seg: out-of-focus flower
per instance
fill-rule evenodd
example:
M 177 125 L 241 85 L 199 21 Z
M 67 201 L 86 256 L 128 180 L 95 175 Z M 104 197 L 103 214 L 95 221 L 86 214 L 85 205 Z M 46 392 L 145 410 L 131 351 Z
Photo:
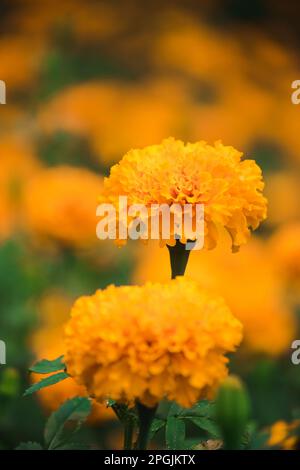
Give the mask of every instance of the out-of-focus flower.
M 279 447 L 285 450 L 291 450 L 295 449 L 295 447 L 300 438 L 295 435 L 292 435 L 293 431 L 295 431 L 299 428 L 300 424 L 300 420 L 295 420 L 290 423 L 283 421 L 278 421 L 273 424 L 270 429 L 270 435 L 267 443 L 271 447 Z
M 165 135 L 180 134 L 185 135 L 186 131 L 189 112 L 191 105 L 185 88 L 180 81 L 154 80 L 142 84 L 128 85 L 115 82 L 97 82 L 78 85 L 65 90 L 48 103 L 41 111 L 38 122 L 47 134 L 61 128 L 70 132 L 77 132 L 89 139 L 96 155 L 106 164 L 116 160 L 130 148 L 134 146 L 144 146 L 163 139 Z M 118 139 L 114 136 L 118 128 Z
M 39 169 L 40 165 L 28 141 L 12 135 L 1 136 L 0 143 L 0 159 L 1 163 L 0 182 L 0 240 L 9 236 L 22 219 L 21 207 L 25 182 L 32 177 Z
M 250 148 L 257 140 L 266 138 L 266 134 L 268 134 L 268 129 L 266 125 L 270 120 L 274 112 L 274 99 L 268 91 L 258 86 L 247 78 L 240 79 L 239 76 L 235 79 L 231 76 L 222 80 L 222 87 L 216 86 L 216 92 L 217 98 L 212 102 L 203 103 L 199 102 L 194 106 L 193 117 L 190 128 L 191 133 L 193 138 L 200 135 L 205 135 L 207 140 L 213 141 L 221 136 L 223 142 L 230 142 L 235 146 L 239 148 Z M 243 116 L 243 119 L 238 119 L 237 116 Z
M 220 297 L 212 296 L 195 283 L 184 278 L 178 278 L 165 284 L 147 284 L 141 287 L 136 286 L 110 287 L 91 296 L 82 297 L 76 301 L 71 313 L 71 318 L 65 329 L 66 341 L 66 363 L 68 372 L 78 383 L 86 386 L 90 395 L 95 396 L 100 402 L 108 398 L 124 402 L 131 402 L 137 399 L 147 406 L 153 406 L 165 397 L 176 401 L 183 406 L 191 406 L 198 398 L 211 396 L 227 373 L 225 352 L 234 351 L 242 338 L 242 328 Z
M 31 86 L 36 80 L 43 51 L 39 42 L 31 40 L 23 36 L 19 37 L 18 36 L 8 37 L 9 36 L 1 38 L 0 46 L 1 79 L 5 81 L 8 88 L 11 89 L 27 86 Z
M 22 182 L 28 180 L 35 173 L 36 173 L 40 166 L 37 159 L 34 154 L 30 142 L 16 135 L 11 134 L 11 135 L 2 136 L 0 140 L 0 154 L 1 162 L 0 183 L 1 187 L 7 191 L 12 193 L 12 197 L 15 193 L 14 191 L 18 192 L 18 189 Z
M 111 114 L 108 120 L 107 115 L 104 123 L 102 137 L 98 131 L 93 138 L 95 148 L 98 153 L 103 156 L 104 161 L 118 161 L 121 155 L 125 153 L 128 149 L 135 147 L 142 147 L 160 141 L 167 135 L 185 135 L 189 124 L 189 119 L 191 106 L 191 102 L 186 89 L 182 82 L 166 80 L 155 80 L 131 87 L 120 87 L 119 92 L 118 100 L 123 106 L 118 105 Z M 115 129 L 118 129 L 118 139 L 112 138 L 115 134 Z
M 277 94 L 286 91 L 285 84 L 285 80 L 287 76 L 292 77 L 295 72 L 297 60 L 292 50 L 287 48 L 281 43 L 272 38 L 262 31 L 254 30 L 250 27 L 241 32 L 243 51 L 244 53 L 246 46 L 248 51 L 247 58 L 247 66 L 246 73 L 252 71 L 252 75 L 257 81 L 266 85 L 273 84 L 272 93 Z M 253 63 L 257 63 L 257 67 L 253 70 Z M 290 78 L 288 83 L 291 83 Z
M 190 119 L 187 138 L 191 140 L 197 139 L 199 135 L 205 135 L 208 141 L 221 137 L 223 141 L 241 148 L 250 148 L 258 141 L 271 142 L 288 151 L 287 155 L 299 160 L 299 140 L 298 111 L 297 106 L 292 106 L 286 94 L 292 83 L 299 74 L 299 69 L 296 56 L 281 44 L 271 39 L 265 34 L 249 27 L 236 31 L 225 28 L 213 26 L 180 10 L 164 12 L 156 22 L 156 27 L 150 49 L 153 65 L 165 73 L 184 76 L 186 81 L 196 88 L 199 101 L 194 108 L 194 119 Z M 243 115 L 243 120 L 237 117 Z
M 44 326 L 50 329 L 60 328 L 68 318 L 69 313 L 73 303 L 71 298 L 64 293 L 58 290 L 54 290 L 48 292 L 41 297 L 38 301 L 37 310 L 38 308 L 38 316 L 39 322 L 43 329 Z M 34 337 L 34 348 L 38 350 L 42 349 L 45 344 L 43 338 L 43 332 L 40 339 L 39 331 L 38 330 Z M 61 335 L 58 336 L 59 342 Z
M 11 20 L 11 27 L 16 28 L 24 33 L 33 37 L 46 38 L 51 35 L 55 30 L 64 28 L 72 33 L 75 39 L 83 41 L 91 41 L 108 38 L 120 31 L 124 28 L 125 20 L 112 5 L 96 2 L 88 2 L 83 5 L 79 0 L 65 0 L 58 5 L 50 0 L 43 0 L 42 3 L 35 0 L 24 0 L 22 6 L 25 9 L 17 11 Z
M 270 249 L 269 256 L 274 258 L 276 264 L 280 275 L 282 276 L 285 281 L 290 294 L 297 299 L 299 299 L 300 275 L 300 222 L 296 222 L 284 225 L 275 232 L 270 240 Z
M 224 76 L 223 72 L 230 70 L 236 70 L 240 64 L 243 58 L 238 45 L 228 34 L 224 34 L 219 30 L 214 30 L 203 23 L 185 14 L 181 11 L 166 14 L 161 19 L 162 28 L 153 40 L 153 46 L 152 55 L 154 63 L 161 68 L 177 70 L 194 77 L 216 81 L 220 75 Z
M 287 76 L 291 77 L 295 73 L 297 61 L 293 53 L 264 33 L 250 27 L 237 30 L 213 26 L 199 17 L 195 18 L 181 10 L 176 11 L 172 9 L 159 17 L 156 25 L 157 29 L 151 48 L 153 63 L 161 69 L 175 71 L 196 79 L 205 80 L 218 85 L 219 90 L 225 86 L 225 90 L 232 87 L 237 78 L 242 83 L 250 78 L 253 84 L 267 88 L 272 82 L 273 88 L 271 93 L 281 93 L 284 88 L 283 81 Z M 253 63 L 257 64 L 254 70 Z
M 106 112 L 110 106 L 117 105 L 118 98 L 117 90 L 112 83 L 101 83 L 93 82 L 74 86 L 64 90 L 53 98 L 48 104 L 44 105 L 40 112 L 39 121 L 42 128 L 47 132 L 51 132 L 59 129 L 63 129 L 67 131 L 80 133 L 84 135 L 90 135 L 97 127 L 100 132 L 106 118 Z
M 68 317 L 72 303 L 69 297 L 58 292 L 51 292 L 44 296 L 39 303 L 39 319 L 40 325 L 30 338 L 30 346 L 39 361 L 45 358 L 50 360 L 58 357 L 63 354 L 64 349 L 63 338 L 63 326 Z M 84 386 L 79 386 L 72 378 L 68 378 L 48 388 L 43 389 L 38 392 L 38 397 L 46 411 L 50 412 L 55 410 L 65 401 L 75 396 L 87 396 L 87 392 Z M 93 402 L 92 414 L 90 418 L 91 422 L 112 418 L 113 414 L 110 410 L 105 407 Z M 32 379 L 34 383 L 40 380 L 41 376 L 37 374 L 32 374 Z
M 266 195 L 268 199 L 268 213 L 267 224 L 275 225 L 290 222 L 299 218 L 300 214 L 299 199 L 300 201 L 300 174 L 298 175 L 297 171 L 285 170 L 286 171 L 276 172 L 271 174 L 266 177 Z
M 290 100 L 282 99 L 277 104 L 277 112 L 280 113 L 280 119 L 275 120 L 276 128 L 274 131 L 274 138 L 282 147 L 286 151 L 287 156 L 290 156 L 293 160 L 299 164 L 300 145 L 298 136 L 299 134 L 299 105 L 292 104 Z M 290 88 L 292 81 L 296 79 L 294 78 L 299 76 L 299 71 L 297 70 L 294 74 L 293 79 L 286 84 L 286 88 L 294 91 Z
M 218 247 L 210 253 L 203 250 L 191 252 L 186 272 L 188 276 L 198 281 L 201 285 L 222 295 L 236 317 L 242 322 L 244 329 L 243 349 L 251 353 L 258 353 L 276 356 L 289 350 L 291 342 L 295 334 L 295 319 L 290 309 L 284 302 L 284 282 L 277 272 L 274 260 L 269 254 L 267 245 L 259 240 L 253 239 L 236 254 L 232 254 L 227 247 L 229 241 L 224 237 Z M 170 277 L 168 265 L 168 253 L 154 245 L 150 247 L 139 246 L 140 252 L 140 258 L 132 281 L 142 284 L 145 280 L 156 281 L 164 281 Z
M 100 202 L 113 204 L 118 212 L 119 196 L 128 196 L 128 205 L 135 204 L 143 204 L 148 208 L 153 204 L 166 204 L 170 206 L 175 202 L 181 205 L 192 204 L 194 212 L 191 218 L 195 218 L 196 204 L 204 204 L 204 243 L 207 248 L 215 248 L 218 238 L 218 227 L 225 227 L 232 239 L 232 248 L 236 249 L 247 241 L 250 235 L 250 228 L 255 229 L 266 216 L 266 200 L 262 194 L 264 185 L 260 168 L 253 160 L 241 160 L 242 153 L 229 146 L 225 146 L 220 142 L 216 142 L 212 147 L 203 141 L 192 144 L 170 138 L 165 140 L 161 144 L 129 151 L 120 162 L 111 168 L 110 175 L 104 182 L 104 188 L 100 198 Z M 173 229 L 167 244 L 175 244 L 175 233 Z M 192 237 L 186 232 L 182 235 L 187 239 Z M 151 215 L 149 210 L 148 217 L 151 224 Z
M 102 186 L 102 178 L 87 169 L 64 166 L 59 166 L 41 170 L 33 179 L 29 181 L 24 194 L 24 216 L 27 229 L 38 236 L 56 240 L 64 244 L 76 247 L 84 247 L 94 244 L 96 240 L 95 230 L 96 226 L 96 218 L 95 214 L 97 202 L 97 197 Z
M 19 135 L 21 130 L 23 131 L 27 123 L 27 127 L 29 127 L 31 122 L 29 117 L 25 110 L 21 107 L 10 103 L 6 103 L 6 105 L 1 107 L 0 120 L 0 137 L 2 140 L 3 136 L 11 135 L 9 136 L 15 135 L 15 136 Z

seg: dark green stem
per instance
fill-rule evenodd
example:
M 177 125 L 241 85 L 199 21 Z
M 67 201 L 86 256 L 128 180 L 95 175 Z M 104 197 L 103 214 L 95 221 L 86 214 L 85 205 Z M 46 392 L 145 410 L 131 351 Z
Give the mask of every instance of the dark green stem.
M 186 245 L 181 243 L 178 239 L 175 244 L 176 245 L 172 246 L 167 245 L 169 252 L 170 256 L 171 270 L 171 276 L 173 280 L 176 276 L 179 276 L 184 275 L 190 253 L 190 250 L 186 250 Z
M 134 424 L 135 424 L 133 419 L 128 419 L 124 424 L 124 450 L 131 450 L 132 448 L 133 437 L 134 431 Z
M 141 450 L 146 450 L 148 445 L 149 438 L 149 434 L 151 429 L 151 425 L 155 415 L 158 406 L 151 408 L 145 406 L 139 402 L 137 402 L 136 405 L 139 421 L 139 431 L 136 445 L 136 449 Z
M 120 421 L 124 427 L 124 450 L 131 450 L 132 448 L 134 430 L 136 422 L 135 416 L 132 410 L 128 409 L 127 405 L 115 403 L 111 407 Z
M 114 403 L 111 407 L 114 412 L 119 420 L 122 422 L 123 420 L 123 409 L 124 405 L 120 405 L 116 403 Z

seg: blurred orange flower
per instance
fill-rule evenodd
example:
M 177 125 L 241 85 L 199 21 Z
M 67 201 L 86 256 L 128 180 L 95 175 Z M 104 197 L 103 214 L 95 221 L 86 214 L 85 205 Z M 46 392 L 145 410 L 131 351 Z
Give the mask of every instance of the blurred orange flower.
M 41 62 L 43 52 L 43 48 L 39 42 L 28 39 L 28 37 L 20 36 L 1 37 L 0 47 L 1 79 L 5 81 L 9 90 L 22 87 L 31 86 L 36 82 L 37 76 Z
M 37 236 L 56 240 L 64 244 L 76 247 L 82 247 L 93 245 L 96 241 L 96 215 L 97 197 L 102 186 L 102 178 L 87 169 L 67 166 L 60 166 L 41 170 L 26 186 L 24 194 L 24 217 L 27 229 Z
M 287 288 L 289 292 L 296 301 L 300 299 L 300 221 L 294 221 L 296 222 L 284 225 L 277 230 L 270 239 L 270 249 L 269 256 L 274 258 L 276 264 L 280 275 L 282 276 L 286 283 Z
M 272 226 L 285 223 L 289 223 L 300 218 L 300 209 L 299 205 L 300 195 L 300 172 L 296 169 L 288 169 L 278 172 L 274 172 L 266 176 L 266 195 L 268 199 L 268 217 L 266 223 L 272 225 Z
M 152 53 L 153 63 L 165 69 L 170 68 L 198 78 L 212 80 L 217 83 L 219 76 L 223 77 L 228 70 L 236 71 L 240 64 L 243 58 L 238 45 L 230 36 L 210 27 L 186 14 L 182 10 L 168 12 L 161 16 L 157 35 L 154 36 Z
M 215 250 L 208 252 L 203 250 L 191 252 L 186 274 L 199 282 L 203 286 L 221 294 L 225 299 L 234 314 L 242 323 L 244 327 L 244 335 L 243 346 L 245 351 L 276 356 L 289 350 L 291 342 L 296 332 L 295 319 L 291 311 L 284 303 L 284 284 L 282 278 L 277 274 L 273 259 L 269 256 L 266 244 L 256 239 L 251 239 L 248 244 L 241 249 L 239 253 L 233 254 L 228 250 L 229 240 L 224 234 L 222 241 Z M 148 248 L 140 246 L 140 258 L 132 282 L 142 283 L 146 280 L 155 281 L 163 281 L 170 278 L 168 253 L 154 245 Z
M 45 38 L 50 37 L 53 31 L 64 28 L 72 33 L 75 38 L 82 41 L 93 41 L 110 37 L 124 28 L 125 21 L 124 17 L 121 18 L 117 10 L 108 4 L 96 2 L 85 2 L 84 4 L 79 0 L 64 0 L 58 3 L 48 0 L 41 2 L 38 0 L 23 0 L 23 9 L 17 10 L 12 20 L 12 27 L 16 28 L 24 33 L 33 37 Z
M 230 142 L 235 146 L 239 148 L 250 148 L 257 140 L 265 138 L 268 133 L 268 123 L 274 111 L 274 99 L 270 94 L 268 90 L 263 89 L 248 79 L 240 79 L 239 75 L 235 80 L 231 75 L 228 79 L 227 76 L 222 79 L 222 86 L 219 86 L 216 91 L 217 99 L 213 102 L 203 103 L 199 102 L 194 107 L 193 120 L 191 126 L 192 136 L 205 135 L 207 140 L 216 140 L 221 136 L 223 142 L 227 143 Z M 238 120 L 238 116 L 244 117 Z
M 104 164 L 119 160 L 120 156 L 133 146 L 145 146 L 162 139 L 167 135 L 173 134 L 180 135 L 185 134 L 187 126 L 190 105 L 185 88 L 179 81 L 155 80 L 140 84 L 128 85 L 115 82 L 98 82 L 81 84 L 67 89 L 52 99 L 46 106 L 42 108 L 39 117 L 39 123 L 42 129 L 48 133 L 61 129 L 71 132 L 77 132 L 89 139 L 96 155 Z M 118 135 L 116 139 L 116 128 Z
M 270 435 L 268 440 L 268 444 L 271 448 L 275 446 L 285 450 L 291 450 L 295 449 L 295 447 L 299 439 L 296 435 L 292 435 L 293 431 L 297 430 L 300 425 L 300 420 L 295 420 L 290 423 L 283 421 L 278 421 L 271 426 L 270 431 Z

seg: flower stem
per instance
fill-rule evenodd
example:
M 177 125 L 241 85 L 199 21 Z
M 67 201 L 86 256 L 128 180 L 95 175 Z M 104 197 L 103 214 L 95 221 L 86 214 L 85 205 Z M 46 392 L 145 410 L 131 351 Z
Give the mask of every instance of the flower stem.
M 190 250 L 186 250 L 186 245 L 177 240 L 175 245 L 171 246 L 167 245 L 169 252 L 170 256 L 171 270 L 171 276 L 173 280 L 176 276 L 184 275 L 190 253 Z
M 124 429 L 124 450 L 132 450 L 132 445 L 133 437 L 136 421 L 135 416 L 132 410 L 128 409 L 127 405 L 122 404 L 114 403 L 111 407 L 120 421 L 123 425 Z
M 150 408 L 145 406 L 139 402 L 137 402 L 136 407 L 139 419 L 139 431 L 137 440 L 136 445 L 136 449 L 141 450 L 146 450 L 148 445 L 150 431 L 152 422 L 154 418 L 157 408 L 157 406 Z
M 134 429 L 134 422 L 132 419 L 128 419 L 124 424 L 124 450 L 130 450 L 132 449 L 132 445 Z

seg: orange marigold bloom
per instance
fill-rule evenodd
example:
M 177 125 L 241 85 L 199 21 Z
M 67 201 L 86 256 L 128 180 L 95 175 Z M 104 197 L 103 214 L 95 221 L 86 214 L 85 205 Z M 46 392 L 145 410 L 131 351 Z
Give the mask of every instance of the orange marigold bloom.
M 294 300 L 299 300 L 300 272 L 300 222 L 294 222 L 283 226 L 275 232 L 270 241 L 270 255 L 274 258 L 279 272 L 285 281 L 289 292 Z
M 268 441 L 268 445 L 272 447 L 276 446 L 281 448 L 285 450 L 293 450 L 297 443 L 299 438 L 295 435 L 291 435 L 300 425 L 300 420 L 294 420 L 291 424 L 284 421 L 278 421 L 273 424 L 270 429 L 270 435 Z
M 109 164 L 117 162 L 122 154 L 134 146 L 142 147 L 150 144 L 154 141 L 161 141 L 165 135 L 177 133 L 186 135 L 187 122 L 194 121 L 194 115 L 190 116 L 192 109 L 192 101 L 188 95 L 187 85 L 178 80 L 156 79 L 143 82 L 139 85 L 113 81 L 96 81 L 88 82 L 66 88 L 52 98 L 47 104 L 42 107 L 38 117 L 40 127 L 47 133 L 51 133 L 61 129 L 74 133 L 78 133 L 89 140 L 92 150 L 100 161 L 105 164 Z M 115 138 L 115 129 L 118 129 L 118 139 Z
M 72 309 L 71 318 L 65 329 L 66 343 L 65 359 L 68 372 L 78 383 L 86 386 L 90 395 L 101 401 L 109 398 L 124 402 L 131 402 L 136 399 L 147 406 L 153 406 L 165 397 L 187 407 L 191 405 L 201 398 L 211 396 L 222 379 L 226 378 L 228 358 L 224 355 L 230 351 L 234 351 L 241 340 L 242 334 L 241 324 L 231 313 L 222 298 L 210 295 L 195 282 L 180 277 L 165 284 L 154 284 L 148 283 L 141 287 L 137 286 L 109 287 L 92 295 L 79 298 Z
M 41 41 L 34 41 L 23 35 L 7 36 L 1 37 L 0 50 L 1 73 L 1 77 L 11 89 L 19 88 L 30 85 L 35 82 L 39 71 L 39 65 L 43 56 L 43 46 L 41 46 Z
M 97 202 L 97 197 L 102 185 L 102 178 L 86 169 L 64 166 L 60 166 L 52 168 L 45 169 L 40 172 L 28 183 L 24 197 L 24 212 L 26 221 L 28 228 L 38 235 L 57 240 L 61 242 L 72 246 L 79 247 L 86 246 L 92 244 L 96 241 L 95 226 L 96 228 L 96 218 L 95 214 Z
M 224 146 L 221 142 L 217 142 L 212 146 L 203 141 L 185 144 L 181 141 L 170 138 L 159 144 L 140 149 L 130 150 L 119 163 L 111 167 L 110 176 L 104 180 L 104 190 L 100 197 L 100 202 L 112 203 L 118 210 L 118 202 L 119 196 L 128 196 L 128 205 L 141 203 L 149 208 L 151 204 L 169 204 L 177 203 L 181 205 L 203 203 L 204 207 L 205 226 L 204 231 L 204 243 L 207 248 L 214 248 L 217 243 L 219 226 L 224 226 L 231 236 L 233 250 L 246 242 L 250 234 L 250 228 L 255 229 L 266 216 L 266 200 L 262 194 L 264 185 L 260 168 L 253 160 L 241 160 L 242 153 L 229 146 Z M 172 244 L 175 240 L 175 234 L 171 232 L 171 238 L 167 243 Z
M 283 226 L 275 232 L 270 241 L 270 245 L 272 250 L 272 254 L 275 255 L 275 258 L 284 275 L 291 281 L 300 280 L 300 222 L 296 222 L 289 224 Z
M 300 195 L 300 176 L 294 168 L 293 170 L 288 170 L 272 173 L 266 177 L 266 195 L 268 199 L 268 216 L 267 223 L 273 226 L 285 223 L 289 223 L 300 218 L 300 209 L 299 205 Z
M 13 18 L 13 27 L 21 32 L 26 36 L 40 39 L 49 38 L 58 24 L 68 24 L 74 40 L 87 41 L 98 41 L 102 39 L 108 39 L 125 28 L 126 18 L 118 13 L 118 10 L 111 5 L 100 2 L 87 2 L 84 4 L 77 0 L 66 0 L 57 4 L 50 0 L 43 0 L 43 2 L 32 1 L 25 0 L 26 6 L 26 15 L 22 9 L 14 11 Z

